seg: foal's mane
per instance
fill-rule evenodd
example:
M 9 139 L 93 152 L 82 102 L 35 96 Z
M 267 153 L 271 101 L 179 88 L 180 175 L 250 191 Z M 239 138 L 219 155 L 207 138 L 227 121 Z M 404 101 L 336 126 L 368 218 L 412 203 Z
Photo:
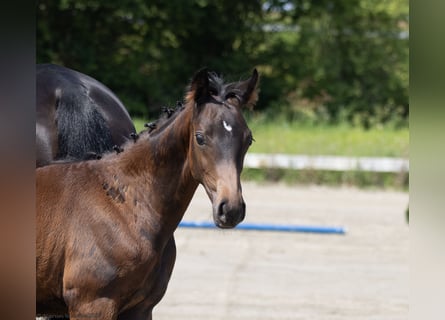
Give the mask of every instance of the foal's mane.
M 152 133 L 154 134 L 163 131 L 164 128 L 168 127 L 173 120 L 179 115 L 181 111 L 185 109 L 185 103 L 182 101 L 177 101 L 176 106 L 171 108 L 169 107 L 162 107 L 161 109 L 162 113 L 158 120 L 154 122 L 146 124 L 145 125 L 149 129 L 145 129 L 140 132 L 140 134 L 145 133 L 143 132 L 148 131 L 149 134 Z
M 139 134 L 148 134 L 152 133 L 155 134 L 161 131 L 169 125 L 178 115 L 181 111 L 185 109 L 187 104 L 191 102 L 194 93 L 190 84 L 186 90 L 185 101 L 177 101 L 175 107 L 162 107 L 161 109 L 162 113 L 158 120 L 154 121 L 155 122 L 144 124 L 149 129 L 143 129 Z M 209 82 L 209 86 L 218 94 L 222 92 L 224 84 L 223 78 L 213 71 L 208 73 Z

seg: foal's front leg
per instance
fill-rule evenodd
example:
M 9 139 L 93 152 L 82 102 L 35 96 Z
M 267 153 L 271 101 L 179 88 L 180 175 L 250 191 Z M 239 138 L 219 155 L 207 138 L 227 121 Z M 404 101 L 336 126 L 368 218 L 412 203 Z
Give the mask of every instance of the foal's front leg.
M 90 319 L 95 320 L 116 320 L 118 313 L 117 307 L 115 301 L 109 298 L 103 298 L 98 298 L 91 301 L 75 302 L 69 305 L 69 312 L 70 320 L 86 320 Z
M 151 290 L 144 301 L 140 303 L 131 309 L 125 312 L 118 317 L 119 320 L 152 320 L 152 310 L 157 305 L 164 295 L 166 291 L 168 283 L 172 273 L 176 257 L 176 247 L 174 237 L 172 236 L 167 243 L 163 253 L 157 275 L 152 279 L 153 283 Z

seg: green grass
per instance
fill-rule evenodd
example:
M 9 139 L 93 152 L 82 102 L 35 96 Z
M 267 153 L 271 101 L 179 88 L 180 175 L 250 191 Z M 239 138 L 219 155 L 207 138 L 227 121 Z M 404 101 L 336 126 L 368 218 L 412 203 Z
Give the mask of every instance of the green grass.
M 369 189 L 382 188 L 401 190 L 408 191 L 409 187 L 409 174 L 406 172 L 395 173 L 377 172 L 351 171 L 340 172 L 338 171 L 314 170 L 296 170 L 286 169 L 266 168 L 262 169 L 244 168 L 241 176 L 242 180 L 253 181 L 260 183 L 267 182 L 281 182 L 289 185 L 304 184 L 309 184 L 335 186 L 341 185 L 346 186 L 352 186 Z
M 249 127 L 252 130 L 255 141 L 248 151 L 251 153 L 276 153 L 318 155 L 362 156 L 377 157 L 396 157 L 409 158 L 409 128 L 398 129 L 390 128 L 374 128 L 367 130 L 345 124 L 335 126 L 323 125 L 318 126 L 298 123 L 275 122 L 270 122 L 253 118 L 248 120 Z M 134 123 L 138 132 L 143 129 L 143 125 L 149 120 L 135 119 Z
M 314 155 L 368 156 L 371 157 L 398 157 L 407 158 L 409 155 L 409 129 L 375 128 L 367 130 L 362 128 L 354 127 L 344 124 L 335 126 L 323 125 L 318 126 L 305 124 L 293 123 L 266 123 L 253 120 L 248 122 L 256 141 L 248 151 L 254 153 L 280 153 Z

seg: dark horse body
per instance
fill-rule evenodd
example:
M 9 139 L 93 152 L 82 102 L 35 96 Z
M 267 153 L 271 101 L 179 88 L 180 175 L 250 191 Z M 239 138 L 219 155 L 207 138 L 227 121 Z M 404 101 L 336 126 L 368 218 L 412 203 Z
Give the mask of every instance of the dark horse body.
M 102 159 L 52 165 L 36 169 L 36 209 L 37 213 L 36 260 L 36 285 L 37 315 L 69 315 L 71 319 L 151 319 L 152 310 L 165 293 L 175 261 L 176 251 L 173 235 L 199 183 L 203 185 L 212 203 L 214 223 L 221 228 L 233 228 L 245 217 L 245 204 L 241 193 L 240 175 L 245 154 L 252 141 L 252 136 L 242 115 L 241 107 L 254 104 L 257 98 L 256 88 L 258 77 L 256 69 L 251 78 L 243 82 L 223 84 L 218 77 L 203 69 L 194 76 L 187 94 L 185 106 L 166 119 L 159 122 L 155 129 L 145 131 L 133 142 L 125 143 L 123 152 L 106 154 Z
M 130 139 L 130 134 L 136 132 L 133 123 L 125 107 L 112 91 L 96 80 L 84 74 L 61 66 L 50 64 L 41 64 L 36 67 L 36 167 L 47 165 L 56 160 L 81 160 L 93 155 L 100 155 L 107 151 L 112 150 L 115 145 L 120 146 Z

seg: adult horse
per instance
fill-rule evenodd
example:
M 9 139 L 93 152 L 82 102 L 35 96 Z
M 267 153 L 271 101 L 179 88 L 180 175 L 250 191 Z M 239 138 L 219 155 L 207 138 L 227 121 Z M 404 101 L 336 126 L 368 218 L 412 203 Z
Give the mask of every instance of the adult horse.
M 130 134 L 136 132 L 131 119 L 126 109 L 119 99 L 105 85 L 86 75 L 64 67 L 52 64 L 42 64 L 36 66 L 36 167 L 47 165 L 57 160 L 79 160 L 102 154 L 113 149 L 115 145 L 120 146 L 130 139 Z
M 203 185 L 212 203 L 214 223 L 221 228 L 233 228 L 245 218 L 245 206 L 241 189 L 240 178 L 244 157 L 253 138 L 243 117 L 241 107 L 256 103 L 258 75 L 257 71 L 246 81 L 224 84 L 218 76 L 203 69 L 195 74 L 185 97 L 185 105 L 167 116 L 123 146 L 124 152 L 107 154 L 98 160 L 50 165 L 36 170 L 36 286 L 37 314 L 42 315 L 69 315 L 71 319 L 151 319 L 152 309 L 163 297 L 174 266 L 176 251 L 173 235 L 199 184 Z

